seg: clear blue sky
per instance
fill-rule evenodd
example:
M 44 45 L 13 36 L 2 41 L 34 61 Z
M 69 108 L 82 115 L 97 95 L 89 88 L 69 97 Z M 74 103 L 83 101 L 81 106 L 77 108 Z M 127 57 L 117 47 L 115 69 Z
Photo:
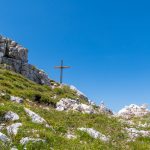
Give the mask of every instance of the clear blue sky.
M 52 79 L 59 80 L 59 71 L 53 69 L 54 66 L 59 64 L 60 60 L 64 59 L 65 64 L 73 67 L 65 71 L 65 75 L 64 82 L 68 84 L 72 84 L 77 87 L 98 104 L 103 99 L 106 104 L 115 111 L 131 103 L 141 104 L 150 102 L 150 8 L 149 10 L 150 2 L 148 1 L 128 0 L 124 1 L 118 0 L 107 0 L 103 1 L 97 0 L 12 0 L 0 0 L 1 9 L 0 14 L 0 33 L 17 41 L 29 49 L 29 62 L 46 71 Z

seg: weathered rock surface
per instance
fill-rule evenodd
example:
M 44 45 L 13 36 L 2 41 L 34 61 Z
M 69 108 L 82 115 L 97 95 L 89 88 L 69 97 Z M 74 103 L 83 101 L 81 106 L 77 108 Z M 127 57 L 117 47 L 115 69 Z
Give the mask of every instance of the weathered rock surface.
M 68 139 L 76 139 L 77 137 L 74 133 L 70 132 L 69 132 L 65 134 L 65 137 Z
M 119 111 L 117 115 L 117 116 L 122 117 L 128 119 L 132 118 L 133 117 L 141 117 L 150 113 L 150 111 L 148 110 L 146 105 L 139 106 L 134 104 L 130 104 L 132 105 L 127 106 Z
M 18 103 L 22 103 L 23 101 L 23 99 L 19 97 L 14 96 L 10 96 L 10 100 Z
M 28 64 L 28 50 L 20 45 L 16 42 L 10 39 L 4 37 L 0 35 L 0 64 L 3 64 L 6 69 L 12 70 L 23 75 L 24 76 L 33 81 L 40 84 L 50 85 L 50 81 L 47 75 L 43 71 L 38 69 L 32 65 Z
M 9 135 L 10 134 L 17 135 L 18 131 L 20 126 L 22 126 L 22 123 L 16 123 L 14 124 L 13 124 L 9 126 L 6 128 Z
M 97 110 L 101 113 L 112 115 L 113 115 L 113 113 L 110 109 L 105 106 L 103 102 L 102 101 L 99 107 L 99 110 Z
M 97 131 L 92 128 L 78 128 L 78 130 L 88 133 L 90 136 L 96 139 L 99 139 L 104 142 L 108 142 L 109 140 L 109 138 L 103 134 Z
M 79 96 L 84 99 L 88 101 L 90 105 L 95 105 L 95 104 L 92 100 L 88 100 L 90 99 L 83 93 L 74 86 L 72 85 L 70 85 L 70 89 L 76 92 L 78 96 Z
M 3 142 L 9 142 L 10 140 L 6 135 L 0 132 L 0 140 Z
M 150 135 L 150 131 L 140 130 L 138 130 L 134 128 L 126 128 L 126 130 L 129 136 L 129 140 L 127 141 L 133 141 L 137 138 L 141 136 L 142 137 L 149 137 Z
M 33 142 L 33 143 L 37 142 L 41 142 L 39 141 L 44 142 L 46 141 L 44 140 L 39 138 L 35 138 L 25 137 L 26 138 L 22 138 L 20 141 L 21 144 L 24 145 L 25 145 L 29 142 Z
M 27 108 L 25 108 L 25 113 L 26 111 L 27 115 L 31 117 L 32 121 L 32 122 L 40 124 L 44 124 L 47 126 L 45 127 L 50 127 L 45 120 L 46 119 L 44 119 L 34 112 L 30 110 Z
M 15 113 L 11 111 L 9 111 L 4 115 L 4 119 L 8 121 L 12 121 L 19 120 L 19 116 Z
M 66 98 L 62 98 L 59 102 L 57 102 L 56 106 L 56 110 L 61 111 L 66 111 L 71 110 L 78 111 L 83 113 L 87 113 L 90 114 L 95 113 L 95 112 L 92 106 L 90 105 L 88 105 L 80 103 L 76 100 L 74 100 Z

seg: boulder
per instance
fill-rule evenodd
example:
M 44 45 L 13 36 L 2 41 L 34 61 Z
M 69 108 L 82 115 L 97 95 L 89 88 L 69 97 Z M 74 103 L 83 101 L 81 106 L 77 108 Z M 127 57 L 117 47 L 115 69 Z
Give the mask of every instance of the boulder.
M 8 142 L 10 142 L 10 139 L 4 134 L 0 132 L 0 140 L 5 143 Z
M 68 133 L 64 136 L 68 139 L 76 139 L 78 137 L 72 133 Z
M 4 115 L 4 119 L 7 121 L 14 121 L 19 120 L 19 116 L 15 113 L 11 111 L 9 111 Z
M 150 131 L 140 130 L 138 130 L 134 128 L 125 128 L 125 129 L 127 132 L 129 136 L 129 140 L 127 141 L 134 141 L 137 139 L 135 138 L 142 137 L 149 137 L 150 135 Z
M 29 142 L 35 143 L 36 142 L 45 142 L 45 140 L 39 138 L 35 138 L 25 137 L 24 139 L 23 137 L 20 141 L 20 144 L 25 145 Z
M 125 107 L 119 111 L 116 115 L 116 116 L 121 117 L 127 119 L 129 119 L 133 117 L 141 117 L 150 113 L 150 111 L 148 110 L 146 105 L 139 106 L 134 104 L 132 104 L 130 105 Z
M 9 135 L 10 134 L 17 135 L 18 131 L 20 126 L 22 126 L 22 123 L 15 123 L 11 125 L 6 128 Z
M 103 134 L 98 131 L 97 131 L 92 128 L 85 128 L 81 127 L 83 128 L 78 128 L 78 130 L 85 132 L 95 139 L 99 139 L 104 142 L 108 142 L 109 140 L 109 138 Z
M 31 116 L 32 122 L 40 124 L 44 124 L 47 128 L 51 128 L 47 123 L 45 120 L 46 119 L 44 119 L 34 112 L 28 109 L 29 108 L 25 108 L 24 107 L 25 111 L 30 118 Z
M 98 110 L 100 113 L 106 114 L 113 115 L 113 113 L 110 109 L 105 106 L 103 102 L 101 102 L 101 103 Z
M 14 96 L 10 96 L 10 100 L 14 102 L 21 103 L 23 102 L 23 99 L 19 97 Z
M 56 106 L 56 110 L 61 111 L 66 111 L 71 110 L 78 111 L 83 113 L 87 113 L 90 114 L 95 113 L 94 108 L 93 110 L 93 106 L 80 103 L 78 102 L 80 101 L 66 98 L 62 98 L 59 102 L 57 102 Z

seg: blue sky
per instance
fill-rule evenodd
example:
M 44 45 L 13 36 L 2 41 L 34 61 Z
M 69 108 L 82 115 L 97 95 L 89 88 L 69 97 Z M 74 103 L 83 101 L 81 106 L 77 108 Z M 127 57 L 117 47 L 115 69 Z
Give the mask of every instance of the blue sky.
M 97 0 L 46 0 L 0 0 L 1 7 L 0 20 L 0 33 L 17 41 L 29 49 L 29 62 L 46 71 L 52 79 L 59 80 L 59 71 L 53 69 L 55 65 L 59 65 L 61 59 L 64 59 L 64 64 L 72 66 L 72 68 L 65 70 L 64 78 L 64 82 L 68 84 L 72 84 L 77 87 L 98 104 L 103 100 L 107 106 L 116 111 L 125 106 L 132 103 L 141 104 L 150 102 L 150 8 L 149 10 L 150 2 L 148 1 L 140 1 L 128 0 L 124 1 L 108 0 L 103 1 Z

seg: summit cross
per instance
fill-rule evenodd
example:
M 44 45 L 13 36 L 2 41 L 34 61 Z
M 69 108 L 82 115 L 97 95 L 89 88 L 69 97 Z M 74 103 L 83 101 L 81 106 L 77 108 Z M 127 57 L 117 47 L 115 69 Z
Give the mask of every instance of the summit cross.
M 63 64 L 63 60 L 61 60 L 61 65 L 59 66 L 55 66 L 55 69 L 60 69 L 60 84 L 62 84 L 63 80 L 63 69 L 66 69 L 71 67 L 69 66 L 64 66 Z

